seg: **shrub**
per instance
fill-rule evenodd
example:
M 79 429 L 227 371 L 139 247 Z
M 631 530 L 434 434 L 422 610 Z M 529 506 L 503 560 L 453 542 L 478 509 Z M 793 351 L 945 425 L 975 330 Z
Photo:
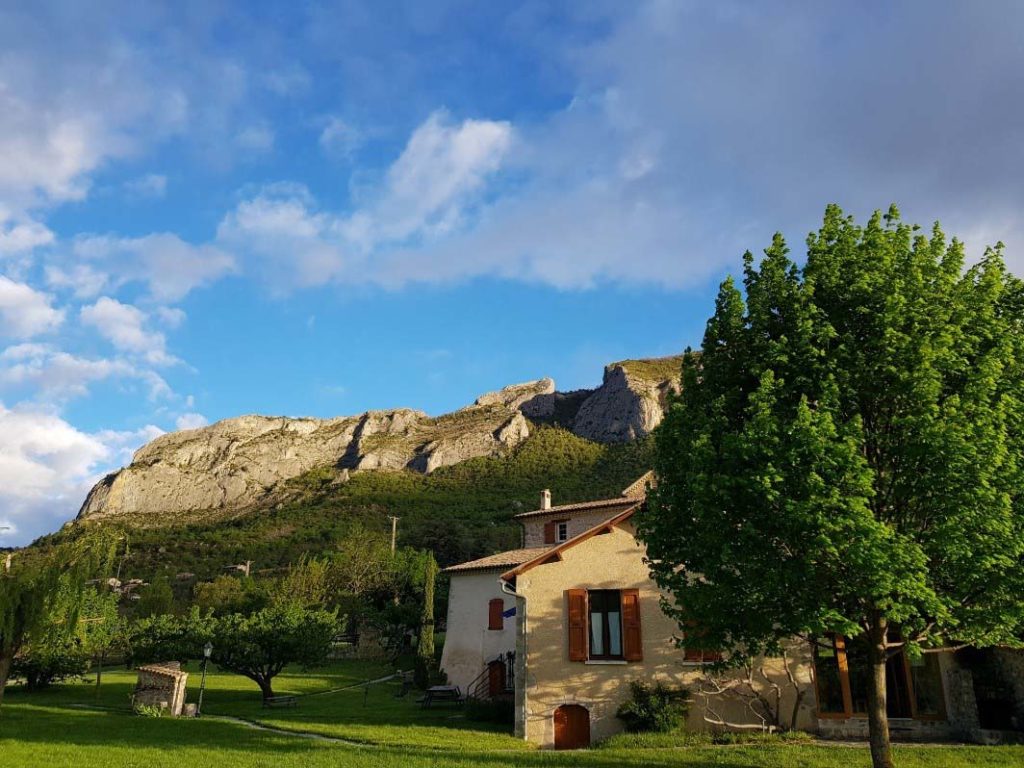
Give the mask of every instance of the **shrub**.
M 465 716 L 469 721 L 492 723 L 511 726 L 514 722 L 514 702 L 510 699 L 480 700 L 471 698 L 466 701 L 465 708 Z
M 34 691 L 46 687 L 55 682 L 84 676 L 89 666 L 89 659 L 79 643 L 65 640 L 61 641 L 30 645 L 14 658 L 11 673 L 13 677 L 24 678 L 27 691 Z
M 690 694 L 687 689 L 670 687 L 657 680 L 653 686 L 639 680 L 630 682 L 631 698 L 620 706 L 616 714 L 624 723 L 627 731 L 632 733 L 647 732 L 668 732 L 677 728 L 688 710 Z

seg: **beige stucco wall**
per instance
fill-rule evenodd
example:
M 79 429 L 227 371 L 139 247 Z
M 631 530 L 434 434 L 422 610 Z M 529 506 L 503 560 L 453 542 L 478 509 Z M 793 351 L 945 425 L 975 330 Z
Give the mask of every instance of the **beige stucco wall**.
M 524 529 L 524 547 L 538 547 L 545 546 L 544 537 L 544 524 L 550 521 L 563 520 L 568 521 L 568 538 L 572 538 L 590 529 L 614 516 L 617 511 L 605 508 L 592 511 L 580 512 L 576 511 L 550 515 L 542 515 L 535 518 L 528 518 L 522 521 Z
M 518 577 L 515 588 L 525 602 L 525 610 L 518 610 L 520 655 L 517 676 L 517 734 L 543 746 L 554 746 L 553 713 L 560 704 L 573 703 L 585 706 L 591 712 L 591 736 L 594 743 L 623 729 L 615 711 L 629 695 L 629 681 L 638 678 L 651 682 L 659 678 L 670 684 L 696 689 L 703 667 L 683 662 L 682 652 L 673 642 L 678 630 L 674 622 L 662 613 L 659 606 L 660 595 L 643 561 L 643 554 L 628 524 L 608 534 L 597 535 L 562 552 L 563 561 L 537 566 Z M 644 661 L 639 662 L 595 663 L 572 662 L 568 660 L 565 589 L 639 589 Z M 813 689 L 808 653 L 802 645 L 796 652 L 798 663 L 794 665 L 802 687 Z M 699 699 L 693 700 L 687 726 L 696 729 L 707 729 Z M 801 712 L 800 727 L 813 727 L 814 696 L 809 689 Z M 783 683 L 785 679 L 779 660 L 767 660 L 765 667 L 770 677 Z M 726 707 L 727 718 L 748 720 L 741 707 Z M 782 705 L 785 712 L 792 708 L 792 695 L 788 694 Z M 520 688 L 525 667 L 525 688 Z
M 445 641 L 440 665 L 447 675 L 450 683 L 459 686 L 464 694 L 469 692 L 468 687 L 482 672 L 485 664 L 501 654 L 515 649 L 515 618 L 505 618 L 503 630 L 488 630 L 488 608 L 490 599 L 502 597 L 506 611 L 514 605 L 514 599 L 501 591 L 498 577 L 503 569 L 488 570 L 451 574 L 451 579 Z

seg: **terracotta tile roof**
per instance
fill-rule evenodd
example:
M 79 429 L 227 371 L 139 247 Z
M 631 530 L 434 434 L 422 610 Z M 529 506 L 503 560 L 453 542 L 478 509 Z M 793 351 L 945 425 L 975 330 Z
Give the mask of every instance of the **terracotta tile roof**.
M 653 469 L 643 475 L 622 491 L 622 497 L 639 498 L 645 498 L 648 484 L 652 487 L 656 487 L 656 479 Z
M 495 568 L 507 568 L 517 566 L 526 562 L 553 548 L 551 546 L 518 549 L 503 552 L 482 558 L 448 567 L 443 571 L 448 573 Z
M 553 506 L 548 509 L 539 509 L 514 515 L 516 519 L 520 519 L 575 511 L 583 511 L 591 509 L 601 509 L 632 506 L 637 504 L 638 498 L 620 497 L 616 498 Z

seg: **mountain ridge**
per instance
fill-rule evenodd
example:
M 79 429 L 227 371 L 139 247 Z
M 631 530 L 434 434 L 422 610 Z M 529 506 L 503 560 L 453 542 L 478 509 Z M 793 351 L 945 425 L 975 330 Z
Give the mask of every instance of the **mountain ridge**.
M 667 394 L 678 389 L 681 356 L 618 361 L 605 367 L 602 384 L 596 388 L 559 393 L 550 377 L 513 385 L 479 396 L 472 405 L 435 417 L 407 407 L 325 419 L 248 415 L 221 420 L 209 426 L 165 434 L 138 449 L 129 465 L 103 478 L 89 493 L 78 514 L 77 521 L 115 520 L 132 525 L 199 522 L 235 516 L 250 508 L 270 505 L 287 497 L 289 481 L 315 470 L 329 473 L 331 483 L 346 483 L 352 472 L 408 470 L 425 474 L 475 458 L 507 454 L 526 440 L 540 425 L 559 427 L 594 443 L 617 444 L 644 438 L 662 419 Z

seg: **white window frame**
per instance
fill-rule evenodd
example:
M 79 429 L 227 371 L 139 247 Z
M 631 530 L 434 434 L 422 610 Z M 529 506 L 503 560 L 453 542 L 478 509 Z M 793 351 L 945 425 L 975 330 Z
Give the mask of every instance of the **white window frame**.
M 560 543 L 568 540 L 569 536 L 568 531 L 568 520 L 563 521 L 558 521 L 556 524 L 556 542 Z

